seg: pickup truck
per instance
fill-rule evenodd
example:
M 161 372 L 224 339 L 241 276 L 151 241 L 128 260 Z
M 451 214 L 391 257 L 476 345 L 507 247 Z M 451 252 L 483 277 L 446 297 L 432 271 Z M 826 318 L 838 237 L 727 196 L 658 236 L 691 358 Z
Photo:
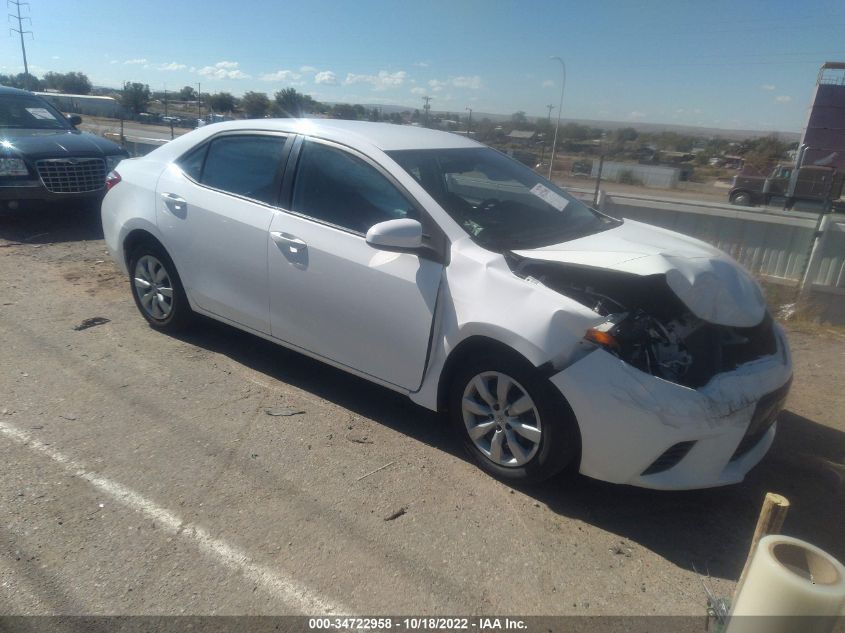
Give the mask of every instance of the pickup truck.
M 768 177 L 738 175 L 734 177 L 728 197 L 732 204 L 744 206 L 753 206 L 759 204 L 768 205 L 773 198 L 784 198 L 788 207 L 798 200 L 824 202 L 828 197 L 832 200 L 835 211 L 845 211 L 845 202 L 839 200 L 842 194 L 845 173 L 837 172 L 834 168 L 822 166 L 803 166 L 798 168 L 786 165 L 777 165 Z

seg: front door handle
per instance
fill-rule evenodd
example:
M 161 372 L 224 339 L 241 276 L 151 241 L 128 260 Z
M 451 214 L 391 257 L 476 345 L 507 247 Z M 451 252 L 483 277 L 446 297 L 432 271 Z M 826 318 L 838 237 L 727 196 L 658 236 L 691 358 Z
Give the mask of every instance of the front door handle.
M 291 250 L 291 252 L 295 253 L 299 252 L 307 247 L 306 243 L 302 240 L 293 235 L 280 232 L 272 231 L 270 234 L 273 241 L 278 245 L 283 246 Z
M 175 213 L 184 213 L 187 208 L 187 203 L 184 199 L 177 195 L 172 193 L 162 193 L 161 196 L 162 199 L 170 210 Z

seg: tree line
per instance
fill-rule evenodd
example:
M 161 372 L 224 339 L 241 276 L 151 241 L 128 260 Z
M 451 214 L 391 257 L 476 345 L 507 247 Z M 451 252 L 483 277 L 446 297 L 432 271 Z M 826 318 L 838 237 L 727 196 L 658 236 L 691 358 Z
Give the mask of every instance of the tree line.
M 66 73 L 48 72 L 41 78 L 26 73 L 10 74 L 0 74 L 0 85 L 3 85 L 33 91 L 56 90 L 63 93 L 87 95 L 91 93 L 93 88 L 91 81 L 84 73 L 75 71 Z

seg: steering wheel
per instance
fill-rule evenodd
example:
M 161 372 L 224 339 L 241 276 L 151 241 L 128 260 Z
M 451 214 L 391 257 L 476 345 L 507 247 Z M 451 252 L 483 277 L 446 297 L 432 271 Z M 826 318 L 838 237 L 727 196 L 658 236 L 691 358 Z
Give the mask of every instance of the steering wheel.
M 492 198 L 487 198 L 481 201 L 475 208 L 479 211 L 489 212 L 493 208 L 501 203 L 501 199 L 490 197 Z

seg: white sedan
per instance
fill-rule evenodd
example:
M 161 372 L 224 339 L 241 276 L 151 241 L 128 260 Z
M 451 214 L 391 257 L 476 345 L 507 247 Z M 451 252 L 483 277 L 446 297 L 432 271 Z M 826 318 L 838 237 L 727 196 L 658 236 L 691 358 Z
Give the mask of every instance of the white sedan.
M 791 356 L 783 331 L 771 318 L 757 283 L 730 257 L 701 241 L 633 221 L 616 219 L 589 208 L 552 183 L 494 149 L 453 134 L 405 126 L 347 121 L 286 119 L 211 124 L 177 139 L 143 157 L 124 161 L 110 174 L 101 217 L 110 254 L 127 274 L 138 310 L 154 329 L 170 332 L 187 325 L 195 313 L 203 314 L 405 394 L 418 405 L 447 412 L 479 466 L 503 479 L 537 481 L 568 468 L 607 481 L 668 490 L 738 483 L 769 449 L 791 379 Z

